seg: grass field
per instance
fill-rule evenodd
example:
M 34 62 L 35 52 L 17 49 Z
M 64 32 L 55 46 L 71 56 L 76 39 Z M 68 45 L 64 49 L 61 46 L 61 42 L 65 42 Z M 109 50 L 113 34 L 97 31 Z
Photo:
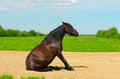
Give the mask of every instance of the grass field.
M 83 36 L 75 37 L 65 36 L 63 42 L 63 51 L 79 52 L 119 52 L 120 50 L 120 39 L 100 38 L 93 36 Z M 29 51 L 33 49 L 36 45 L 40 44 L 40 42 L 46 37 L 44 36 L 40 37 L 0 37 L 0 50 L 12 50 L 25 51 Z
M 0 79 L 15 79 L 12 75 L 4 74 L 0 76 Z M 21 79 L 45 79 L 44 75 L 43 77 L 31 76 L 27 76 L 29 77 L 21 77 Z
M 47 79 L 43 76 L 41 77 L 35 76 L 29 76 L 27 77 L 22 77 L 19 79 Z M 4 74 L 0 76 L 0 79 L 15 79 L 12 75 L 6 74 Z M 68 78 L 71 79 L 75 79 L 73 78 Z

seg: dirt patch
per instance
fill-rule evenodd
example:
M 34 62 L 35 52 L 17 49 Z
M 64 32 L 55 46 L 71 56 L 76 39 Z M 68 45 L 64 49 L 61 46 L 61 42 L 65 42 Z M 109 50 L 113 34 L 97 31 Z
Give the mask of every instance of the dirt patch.
M 49 65 L 52 66 L 57 66 L 63 68 L 60 71 L 44 72 L 26 71 L 25 68 L 25 62 L 26 56 L 27 56 L 29 52 L 11 51 L 0 51 L 0 75 L 4 73 L 10 74 L 16 78 L 17 79 L 21 78 L 21 76 L 40 76 L 38 77 L 45 76 L 46 78 L 47 79 L 67 79 L 71 78 L 78 79 L 120 79 L 120 54 L 119 52 L 97 53 L 89 53 L 91 52 L 85 53 L 81 53 L 83 52 L 77 53 L 63 52 L 64 55 L 69 64 L 76 70 L 74 71 L 68 71 L 64 69 L 64 66 L 62 62 L 56 57 L 54 61 Z

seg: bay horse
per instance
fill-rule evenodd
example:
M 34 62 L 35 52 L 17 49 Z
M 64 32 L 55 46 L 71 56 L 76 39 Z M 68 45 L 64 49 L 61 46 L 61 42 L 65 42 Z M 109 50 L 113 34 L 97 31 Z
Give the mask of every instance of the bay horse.
M 65 67 L 65 69 L 70 70 L 74 70 L 67 62 L 63 55 L 62 56 L 62 51 L 63 47 L 62 46 L 62 42 L 63 38 L 66 33 L 69 35 L 77 37 L 79 35 L 77 31 L 68 23 L 62 22 L 62 25 L 61 25 L 49 33 L 45 39 L 37 46 L 30 52 L 26 59 L 26 70 L 42 71 L 52 71 L 52 68 L 48 67 L 48 66 L 53 60 L 56 56 L 64 63 Z

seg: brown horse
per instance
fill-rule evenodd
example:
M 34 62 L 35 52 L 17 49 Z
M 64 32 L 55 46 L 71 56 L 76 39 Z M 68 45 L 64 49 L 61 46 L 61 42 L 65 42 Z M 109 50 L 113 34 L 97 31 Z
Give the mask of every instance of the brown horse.
M 69 35 L 73 36 L 77 36 L 79 35 L 77 31 L 68 23 L 63 22 L 63 24 L 54 30 L 50 32 L 47 36 L 38 46 L 33 49 L 27 57 L 26 60 L 26 69 L 28 70 L 43 71 L 51 71 L 52 69 L 47 66 L 53 61 L 53 60 L 56 56 L 64 63 L 65 67 L 65 69 L 69 70 L 73 70 L 73 68 L 69 65 L 65 59 L 62 54 L 62 41 L 65 34 L 66 32 Z

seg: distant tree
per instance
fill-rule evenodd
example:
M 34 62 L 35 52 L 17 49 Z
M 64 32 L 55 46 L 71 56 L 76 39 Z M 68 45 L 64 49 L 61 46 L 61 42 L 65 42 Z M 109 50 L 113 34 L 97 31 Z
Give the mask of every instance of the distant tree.
M 106 31 L 104 30 L 101 30 L 97 31 L 97 32 L 96 36 L 99 37 L 104 37 Z
M 36 31 L 36 36 L 44 36 L 45 34 L 37 32 Z
M 29 36 L 29 33 L 28 32 L 24 30 L 25 31 L 21 31 L 20 34 L 20 36 L 25 37 L 25 36 Z
M 20 36 L 20 31 L 18 30 L 9 29 L 7 30 L 6 30 L 8 38 L 9 37 L 16 37 Z
M 29 33 L 29 36 L 36 36 L 36 32 L 33 30 L 31 30 L 27 33 Z
M 96 35 L 98 37 L 111 38 L 119 38 L 119 34 L 117 28 L 115 27 L 113 27 L 107 30 L 99 30 Z
M 111 27 L 113 28 L 108 29 L 106 32 L 104 37 L 109 38 L 118 38 L 119 33 L 118 32 L 117 28 L 115 27 Z
M 2 37 L 6 36 L 6 30 L 5 32 L 4 28 L 2 28 L 1 24 L 0 27 L 0 37 Z
M 27 31 L 24 30 L 24 31 L 15 30 L 11 29 L 6 29 L 2 28 L 1 24 L 0 27 L 0 37 L 15 37 L 22 36 L 20 37 L 31 36 L 40 36 L 44 35 L 44 34 L 34 31 L 36 30 L 31 30 L 27 32 Z
M 41 33 L 34 31 L 36 30 L 31 30 L 28 32 L 29 36 L 41 36 L 46 35 Z
M 1 25 L 0 26 L 0 30 L 4 30 Z

